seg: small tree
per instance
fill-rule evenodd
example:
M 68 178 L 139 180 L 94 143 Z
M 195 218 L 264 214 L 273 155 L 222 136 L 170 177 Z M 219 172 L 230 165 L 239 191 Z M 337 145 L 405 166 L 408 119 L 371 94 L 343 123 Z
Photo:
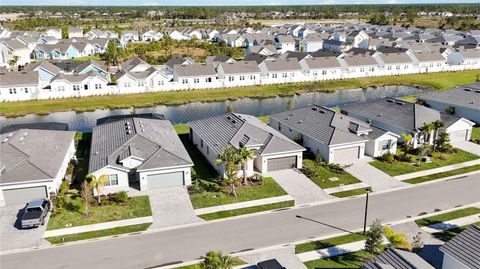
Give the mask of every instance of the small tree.
M 445 132 L 441 132 L 439 136 L 435 143 L 437 150 L 442 153 L 440 158 L 444 158 L 443 153 L 448 153 L 453 151 L 453 148 L 451 144 L 450 143 L 449 134 Z
M 295 104 L 295 102 L 293 98 L 292 98 L 288 100 L 287 105 L 287 109 L 290 110 L 294 108 Z
M 396 233 L 390 228 L 392 227 L 385 227 L 385 235 L 391 246 L 391 247 L 395 248 L 406 249 L 410 251 L 411 251 L 412 247 L 408 241 L 407 240 L 407 235 L 405 234 L 400 233 Z
M 203 269 L 229 269 L 233 268 L 234 264 L 233 258 L 231 256 L 225 255 L 224 256 L 222 252 L 210 251 L 206 253 L 206 254 L 203 261 L 200 266 Z
M 85 177 L 90 180 L 89 185 L 90 183 L 91 189 L 96 189 L 97 199 L 97 203 L 100 204 L 101 202 L 101 191 L 102 189 L 108 181 L 108 179 L 107 175 L 101 175 L 98 179 L 94 174 L 90 174 Z
M 228 104 L 230 105 L 227 105 L 226 110 L 227 113 L 231 113 L 234 112 L 234 108 L 232 104 Z
M 424 144 L 422 144 L 419 148 L 418 152 L 417 161 L 416 165 L 419 166 L 420 166 L 420 163 L 423 157 L 428 152 L 430 148 L 428 145 Z
M 239 156 L 236 150 L 231 146 L 229 146 L 223 150 L 216 161 L 217 165 L 224 165 L 225 173 L 224 181 L 231 189 L 231 194 L 237 198 L 236 187 L 238 183 L 238 172 L 236 164 L 239 162 Z
M 62 39 L 68 39 L 69 37 L 68 28 L 65 26 L 61 28 L 61 31 Z
M 240 162 L 242 167 L 243 177 L 243 184 L 247 185 L 247 177 L 248 161 L 254 157 L 253 151 L 244 147 L 241 147 L 237 152 L 238 158 Z
M 85 179 L 81 185 L 81 196 L 83 200 L 84 204 L 84 216 L 87 217 L 89 216 L 89 203 L 92 197 L 92 189 L 89 183 L 88 183 Z
M 446 108 L 445 111 L 447 114 L 454 115 L 455 113 L 455 107 L 451 106 L 450 106 Z
M 413 138 L 411 134 L 404 134 L 404 133 L 400 135 L 404 141 L 404 158 L 406 158 L 411 145 L 412 139 Z
M 433 123 L 434 129 L 434 142 L 433 149 L 434 153 L 436 151 L 436 147 L 437 143 L 436 142 L 438 139 L 439 134 L 439 130 L 444 127 L 444 122 L 440 120 L 438 120 Z
M 365 244 L 365 251 L 366 251 L 373 254 L 377 254 L 381 252 L 382 248 L 384 232 L 383 228 L 379 219 L 376 219 L 371 225 L 369 230 L 366 235 L 367 238 Z
M 421 232 L 419 232 L 414 236 L 413 236 L 411 245 L 413 252 L 418 252 L 422 249 L 424 245 L 423 241 L 421 237 Z
M 65 180 L 63 180 L 60 186 L 57 197 L 57 205 L 58 209 L 63 209 L 66 201 L 66 193 L 68 192 L 69 188 L 69 182 Z

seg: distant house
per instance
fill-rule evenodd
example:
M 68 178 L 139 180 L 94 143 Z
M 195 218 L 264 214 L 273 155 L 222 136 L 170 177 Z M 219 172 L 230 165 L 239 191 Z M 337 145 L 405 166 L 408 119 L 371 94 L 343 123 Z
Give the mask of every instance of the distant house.
M 57 193 L 60 185 L 65 176 L 66 170 L 70 160 L 75 153 L 74 132 L 67 131 L 51 130 L 28 129 L 28 127 L 6 132 L 0 134 L 1 143 L 0 150 L 2 157 L 0 164 L 1 175 L 0 190 L 0 206 L 11 205 L 17 205 L 21 208 L 32 199 L 48 198 L 53 194 Z
M 345 163 L 364 158 L 365 152 L 365 145 L 368 140 L 365 136 L 372 131 L 369 124 L 333 111 L 327 108 L 315 105 L 312 105 L 270 115 L 270 121 L 269 125 L 283 134 L 292 139 L 300 140 L 302 145 L 311 152 L 320 154 L 323 160 L 329 163 Z
M 275 38 L 275 45 L 279 53 L 284 53 L 288 51 L 296 51 L 296 45 L 295 40 L 292 36 L 288 35 L 277 35 Z
M 12 101 L 33 100 L 38 98 L 38 93 L 40 85 L 39 73 L 36 71 L 23 71 L 21 72 L 8 72 L 0 73 L 0 101 Z
M 340 64 L 344 67 L 347 72 L 343 75 L 346 77 L 362 77 L 375 76 L 380 67 L 379 63 L 375 59 L 375 58 L 365 54 L 359 54 L 355 55 L 345 55 L 341 57 L 338 57 Z
M 299 62 L 305 72 L 306 75 L 310 76 L 312 81 L 337 79 L 341 78 L 343 68 L 336 57 L 323 57 L 319 58 L 308 58 L 304 59 Z
M 225 170 L 223 165 L 217 165 L 216 161 L 223 150 L 229 146 L 237 149 L 244 147 L 254 151 L 254 159 L 248 160 L 247 167 L 247 175 L 252 176 L 255 170 L 264 173 L 271 171 L 302 167 L 302 153 L 305 149 L 253 116 L 233 113 L 228 113 L 224 115 L 198 120 L 188 123 L 190 130 L 190 138 L 195 146 L 218 172 L 222 176 Z
M 0 66 L 13 67 L 22 66 L 30 62 L 30 51 L 29 47 L 16 39 L 12 39 L 10 40 L 0 41 Z
M 390 248 L 385 251 L 362 266 L 363 269 L 385 269 L 389 268 L 394 269 L 394 268 L 403 269 L 435 269 L 429 263 L 416 254 L 412 252 L 393 248 Z
M 51 79 L 56 76 L 56 75 L 62 71 L 62 69 L 46 61 L 37 61 L 39 62 L 32 63 L 25 66 L 24 71 L 37 71 L 40 81 L 40 85 L 42 88 L 50 84 Z
M 255 61 L 243 61 L 239 62 L 230 62 L 220 63 L 217 68 L 218 77 L 224 81 L 224 85 L 229 87 L 236 86 L 241 86 L 256 85 L 260 84 L 261 78 L 261 71 L 258 65 Z
M 80 27 L 72 27 L 68 28 L 68 38 L 71 39 L 69 38 L 83 37 L 83 29 Z
M 163 34 L 161 32 L 153 31 L 155 30 L 150 30 L 142 34 L 142 40 L 145 41 L 157 41 L 162 39 L 163 38 Z
M 165 90 L 165 85 L 169 80 L 166 75 L 139 58 L 135 57 L 124 62 L 121 66 L 121 68 L 115 75 L 118 89 L 123 93 L 139 93 L 153 91 L 160 91 Z
M 328 40 L 324 40 L 323 43 L 323 49 L 324 49 L 336 52 L 341 52 L 348 51 L 351 47 L 352 46 L 348 43 L 341 41 L 330 39 Z
M 390 98 L 383 98 L 358 104 L 347 105 L 342 108 L 342 113 L 358 119 L 364 122 L 367 122 L 378 128 L 386 130 L 399 136 L 402 134 L 412 134 L 412 144 L 414 148 L 418 148 L 422 143 L 433 144 L 433 133 L 430 137 L 430 140 L 423 136 L 421 129 L 424 124 L 428 124 L 437 121 L 443 121 L 445 125 L 443 131 L 449 133 L 451 141 L 455 141 L 470 140 L 472 129 L 474 123 L 465 119 L 445 114 L 433 109 L 417 104 Z M 399 141 L 404 142 L 400 137 Z
M 62 39 L 62 33 L 61 29 L 49 29 L 45 32 L 45 36 L 50 37 L 52 37 L 58 39 Z
M 217 73 L 213 64 L 199 63 L 195 63 L 191 64 L 178 64 L 174 65 L 173 70 L 173 81 L 182 86 L 181 87 L 185 89 L 213 88 L 218 87 L 218 78 Z
M 34 50 L 34 55 L 35 59 L 42 60 L 63 60 L 72 59 L 80 57 L 80 53 L 78 49 L 72 43 L 68 42 L 62 42 L 55 44 L 42 44 L 37 46 Z
M 444 112 L 449 107 L 455 107 L 455 116 L 463 117 L 480 125 L 480 83 L 475 83 L 475 84 L 459 86 L 445 91 L 431 93 L 423 95 L 418 99 L 424 100 L 429 107 Z
M 106 194 L 121 191 L 129 191 L 131 183 L 139 184 L 140 191 L 169 187 L 191 185 L 191 176 L 190 169 L 193 165 L 192 161 L 170 122 L 160 115 L 152 114 L 115 116 L 99 119 L 93 130 L 88 172 L 98 177 L 106 175 L 109 182 L 102 188 L 101 193 Z
M 122 33 L 121 40 L 125 43 L 134 42 L 138 42 L 140 39 L 138 32 L 139 31 L 133 30 L 128 30 L 130 31 L 125 31 Z
M 443 260 L 442 269 L 475 269 L 480 267 L 480 227 L 476 224 L 471 225 L 440 247 L 440 250 L 443 254 Z
M 323 49 L 323 44 L 324 40 L 328 39 L 328 33 L 327 35 L 319 33 L 311 33 L 313 34 L 309 34 L 306 38 L 302 39 L 301 44 L 301 46 L 305 52 L 314 52 L 320 49 Z
M 57 74 L 50 82 L 49 88 L 42 90 L 43 94 L 42 98 L 54 98 L 77 97 L 96 95 L 102 95 L 111 94 L 110 90 L 107 86 L 108 81 L 106 77 L 97 73 L 93 71 L 89 71 L 88 73 L 80 74 L 76 74 L 69 75 L 61 73 Z
M 305 80 L 302 73 L 304 71 L 296 58 L 290 58 L 292 59 L 280 60 L 268 60 L 263 62 L 259 64 L 262 76 L 262 82 L 267 84 L 278 83 L 283 83 L 296 82 L 300 81 Z

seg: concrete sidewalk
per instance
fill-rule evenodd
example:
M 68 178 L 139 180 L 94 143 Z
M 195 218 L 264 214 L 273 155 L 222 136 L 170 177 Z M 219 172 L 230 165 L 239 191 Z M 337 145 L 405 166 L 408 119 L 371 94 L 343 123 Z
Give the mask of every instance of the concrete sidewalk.
M 354 184 L 345 185 L 337 187 L 324 189 L 323 190 L 329 194 L 340 192 L 347 191 L 355 189 L 366 188 L 370 187 L 369 185 L 363 182 L 362 183 L 358 183 Z
M 200 215 L 230 210 L 245 208 L 257 206 L 270 204 L 294 200 L 291 196 L 287 195 L 282 195 L 284 196 L 280 196 L 254 200 L 243 202 L 231 204 L 227 204 L 218 206 L 203 208 L 195 209 L 195 214 Z
M 77 226 L 75 227 L 58 229 L 46 231 L 44 234 L 44 238 L 55 236 L 74 234 L 88 232 L 108 229 L 120 227 L 140 224 L 147 223 L 153 223 L 153 219 L 152 215 L 147 217 L 143 217 L 130 219 L 126 219 L 118 221 L 106 222 L 88 225 Z
M 362 241 L 358 241 L 346 244 L 336 246 L 323 249 L 320 249 L 308 252 L 297 254 L 298 258 L 303 262 L 327 258 L 344 254 L 358 251 L 364 249 L 365 244 L 365 240 L 360 240 Z
M 467 225 L 475 223 L 480 221 L 480 214 L 476 214 L 474 215 L 468 216 L 448 221 L 443 222 L 421 227 L 421 229 L 429 233 L 434 233 L 441 232 L 453 229 Z
M 298 205 L 313 203 L 337 198 L 330 196 L 323 190 L 301 172 L 291 169 L 286 170 L 282 170 L 269 172 L 265 174 L 265 176 L 272 177 L 289 195 L 295 199 L 295 204 Z
M 456 164 L 441 167 L 422 171 L 406 174 L 393 177 L 398 180 L 403 181 L 408 179 L 420 177 L 449 171 L 453 170 L 467 167 L 480 164 L 480 159 L 476 159 L 478 160 L 474 160 Z
M 368 162 L 375 160 L 370 157 L 365 156 L 362 160 L 358 160 L 351 166 L 346 168 L 345 170 L 352 175 L 357 178 L 371 187 L 373 191 L 379 191 L 388 190 L 401 187 L 408 186 L 409 184 L 399 181 L 390 176 L 378 169 L 372 166 Z

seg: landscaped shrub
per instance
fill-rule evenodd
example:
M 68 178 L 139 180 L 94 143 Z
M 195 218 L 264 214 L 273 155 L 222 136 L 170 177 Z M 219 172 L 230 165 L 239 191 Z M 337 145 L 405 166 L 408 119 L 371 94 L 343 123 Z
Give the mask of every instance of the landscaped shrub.
M 117 203 L 127 203 L 129 199 L 129 197 L 127 193 L 128 192 L 123 191 L 115 193 L 114 197 L 114 201 Z
M 395 160 L 394 154 L 390 153 L 392 152 L 387 152 L 382 155 L 383 156 L 378 157 L 379 160 L 383 162 L 389 163 L 393 163 Z
M 257 185 L 262 185 L 264 180 L 264 177 L 260 174 L 254 174 L 250 179 L 251 182 Z
M 395 156 L 394 154 L 394 159 L 398 161 L 405 162 L 410 162 L 412 161 L 410 156 L 402 154 L 396 154 Z

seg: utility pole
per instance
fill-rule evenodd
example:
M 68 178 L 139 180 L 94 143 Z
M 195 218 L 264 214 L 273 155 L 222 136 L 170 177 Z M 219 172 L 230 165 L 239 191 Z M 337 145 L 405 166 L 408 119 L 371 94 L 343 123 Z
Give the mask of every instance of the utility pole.
M 363 234 L 365 237 L 366 233 L 367 220 L 368 210 L 369 193 L 370 192 L 368 188 L 366 190 L 366 199 L 365 208 L 364 221 Z

